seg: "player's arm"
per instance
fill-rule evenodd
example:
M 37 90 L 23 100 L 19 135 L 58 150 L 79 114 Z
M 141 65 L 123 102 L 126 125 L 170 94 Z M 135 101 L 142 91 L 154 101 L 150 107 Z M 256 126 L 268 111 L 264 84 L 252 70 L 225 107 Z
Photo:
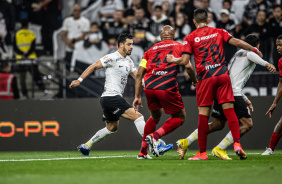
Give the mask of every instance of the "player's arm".
M 230 44 L 245 50 L 252 51 L 261 57 L 263 56 L 261 52 L 256 48 L 254 47 L 242 40 L 238 39 L 232 37 L 229 41 L 229 45 Z
M 278 102 L 280 99 L 282 95 L 282 77 L 280 77 L 277 90 L 277 93 L 273 102 L 273 103 L 267 112 L 266 115 L 269 114 L 270 119 L 272 115 L 272 114 L 276 107 Z
M 146 70 L 143 66 L 139 66 L 135 81 L 135 98 L 133 102 L 133 106 L 136 112 L 137 111 L 138 111 L 139 106 L 142 107 L 141 93 L 142 79 L 146 71 Z
M 246 95 L 242 93 L 242 96 L 246 103 L 250 111 L 253 112 L 254 110 L 252 103 L 247 97 Z
M 137 74 L 137 70 L 135 70 L 131 73 L 130 74 L 134 80 L 136 80 Z
M 189 64 L 191 56 L 189 55 L 191 54 L 183 54 L 182 57 L 178 58 L 176 58 L 172 55 L 167 55 L 167 62 L 170 63 L 174 63 L 178 65 L 185 65 Z
M 185 65 L 186 70 L 190 77 L 192 81 L 194 86 L 196 86 L 197 82 L 198 82 L 197 77 L 195 73 L 195 71 L 193 66 L 190 61 L 187 65 Z
M 88 67 L 77 80 L 72 81 L 72 82 L 69 87 L 71 88 L 80 85 L 81 82 L 94 71 L 98 69 L 103 68 L 103 66 L 100 60 L 97 61 Z
M 276 71 L 276 70 L 275 66 L 269 63 L 261 58 L 256 54 L 252 52 L 248 52 L 247 55 L 248 60 L 249 60 L 255 63 L 265 67 L 272 73 L 275 73 Z

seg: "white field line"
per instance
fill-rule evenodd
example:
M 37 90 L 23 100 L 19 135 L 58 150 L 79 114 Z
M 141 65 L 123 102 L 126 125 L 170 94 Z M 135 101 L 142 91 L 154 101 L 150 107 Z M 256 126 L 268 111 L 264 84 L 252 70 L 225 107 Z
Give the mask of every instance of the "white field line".
M 116 158 L 133 157 L 137 157 L 134 155 L 125 155 L 123 156 L 110 156 L 94 157 L 76 157 L 60 158 L 49 158 L 43 159 L 45 158 L 41 159 L 21 159 L 15 160 L 17 159 L 4 160 L 0 160 L 0 162 L 17 162 L 34 161 L 45 161 L 62 160 L 73 160 L 90 159 L 95 159 L 112 158 Z M 246 155 L 257 155 L 262 153 L 249 153 Z M 167 155 L 170 156 L 176 156 L 174 155 Z M 207 154 L 210 156 L 211 156 L 211 154 Z
M 0 160 L 0 162 L 12 162 L 29 161 L 45 161 L 62 160 L 72 160 L 89 159 L 93 159 L 110 158 L 115 158 L 132 157 L 136 157 L 132 155 L 125 155 L 123 156 L 110 156 L 94 157 L 76 157 L 60 158 L 54 158 L 38 159 L 17 159 L 19 160 L 14 159 L 6 160 Z

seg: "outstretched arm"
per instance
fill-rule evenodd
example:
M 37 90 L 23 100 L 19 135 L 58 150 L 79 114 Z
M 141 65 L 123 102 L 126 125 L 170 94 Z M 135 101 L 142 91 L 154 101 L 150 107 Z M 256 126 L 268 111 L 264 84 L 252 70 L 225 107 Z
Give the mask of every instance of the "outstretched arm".
M 275 66 L 271 64 L 266 61 L 265 61 L 256 54 L 252 52 L 248 52 L 247 55 L 248 60 L 249 60 L 255 63 L 265 67 L 272 73 L 275 73 L 276 71 L 276 70 Z
M 255 52 L 255 53 L 261 57 L 263 56 L 261 52 L 256 48 L 254 47 L 242 40 L 234 38 L 232 38 L 229 40 L 229 44 L 233 45 L 242 49 Z
M 100 60 L 97 61 L 88 67 L 77 80 L 72 81 L 72 82 L 69 87 L 71 88 L 74 87 L 78 87 L 76 86 L 80 85 L 81 82 L 94 71 L 98 69 L 103 68 L 103 66 Z
M 191 56 L 188 54 L 183 54 L 182 57 L 178 58 L 176 58 L 172 55 L 167 55 L 167 62 L 170 63 L 174 63 L 178 65 L 187 65 L 189 63 L 190 59 Z
M 137 111 L 138 111 L 139 106 L 142 107 L 144 106 L 142 106 L 141 93 L 141 88 L 143 75 L 145 74 L 146 70 L 144 67 L 140 66 L 139 66 L 136 78 L 135 79 L 135 98 L 133 102 L 133 106 L 136 112 Z
M 266 115 L 269 114 L 270 119 L 271 118 L 272 114 L 276 107 L 278 102 L 280 99 L 282 95 L 282 78 L 280 77 L 277 90 L 277 93 L 273 102 L 273 103 L 267 112 Z

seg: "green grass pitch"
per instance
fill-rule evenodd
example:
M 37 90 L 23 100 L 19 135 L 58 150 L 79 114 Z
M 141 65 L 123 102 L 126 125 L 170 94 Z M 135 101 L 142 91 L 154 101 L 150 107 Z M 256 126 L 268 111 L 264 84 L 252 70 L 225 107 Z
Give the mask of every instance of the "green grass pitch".
M 238 160 L 237 156 L 231 151 L 227 152 L 233 160 L 229 161 L 220 160 L 209 155 L 209 161 L 188 161 L 187 158 L 194 155 L 196 150 L 188 151 L 184 160 L 180 160 L 175 149 L 168 152 L 163 156 L 155 157 L 151 160 L 137 160 L 135 155 L 139 152 L 137 151 L 92 151 L 89 159 L 75 152 L 0 152 L 0 184 L 53 184 L 57 183 L 64 184 L 84 184 L 88 183 L 97 184 L 101 183 L 110 184 L 126 184 L 169 183 L 202 184 L 200 183 L 217 184 L 228 184 L 235 183 L 243 184 L 248 183 L 252 184 L 281 183 L 282 175 L 282 150 L 276 150 L 274 155 L 270 156 L 262 156 L 257 153 L 261 153 L 265 150 L 245 150 L 248 155 L 248 160 Z

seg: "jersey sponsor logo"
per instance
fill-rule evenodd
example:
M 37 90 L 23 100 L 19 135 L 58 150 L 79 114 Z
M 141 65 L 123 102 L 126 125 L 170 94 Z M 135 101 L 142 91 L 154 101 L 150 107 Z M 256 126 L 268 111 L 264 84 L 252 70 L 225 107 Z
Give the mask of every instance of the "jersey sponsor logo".
M 197 37 L 193 40 L 198 43 L 198 42 L 209 39 L 216 37 L 217 37 L 218 33 L 215 33 L 207 36 L 199 37 L 201 38 Z
M 120 68 L 124 66 L 119 65 L 119 69 Z
M 161 48 L 168 47 L 177 45 L 179 44 L 173 43 L 169 44 L 166 44 L 158 46 L 154 46 L 153 49 L 154 50 L 159 49 L 157 48 Z
M 209 65 L 204 68 L 207 70 L 219 67 L 220 66 L 222 65 L 220 64 L 216 64 L 212 65 Z
M 155 75 L 165 75 L 169 72 L 167 71 L 158 71 L 156 72 L 153 68 L 152 74 Z

